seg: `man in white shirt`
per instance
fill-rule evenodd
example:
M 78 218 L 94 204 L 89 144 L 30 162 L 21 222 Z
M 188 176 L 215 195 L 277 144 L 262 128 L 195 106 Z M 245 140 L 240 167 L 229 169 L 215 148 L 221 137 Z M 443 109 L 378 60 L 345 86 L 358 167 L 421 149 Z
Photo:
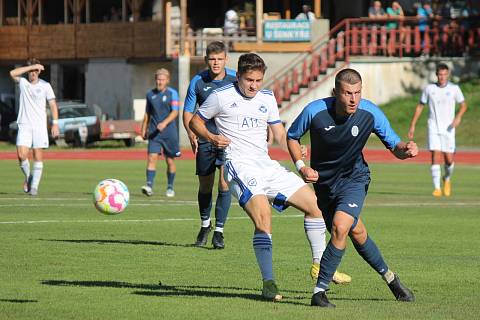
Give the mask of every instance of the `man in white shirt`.
M 19 102 L 19 111 L 17 119 L 18 129 L 17 139 L 16 143 L 17 147 L 17 155 L 21 169 L 25 177 L 23 187 L 24 192 L 34 196 L 38 195 L 38 189 L 43 169 L 43 160 L 42 149 L 49 147 L 49 141 L 47 127 L 46 102 L 48 102 L 52 116 L 52 122 L 51 131 L 53 138 L 57 137 L 59 133 L 58 124 L 58 111 L 53 90 L 49 83 L 39 78 L 39 74 L 44 70 L 44 66 L 36 59 L 31 59 L 27 61 L 27 66 L 17 68 L 10 71 L 10 76 L 15 82 L 19 84 L 20 93 Z M 33 158 L 34 162 L 32 172 L 30 168 L 28 157 L 31 148 L 33 151 Z M 20 75 L 28 72 L 28 80 Z
M 434 188 L 432 195 L 436 197 L 442 197 L 441 182 L 441 168 L 440 164 L 443 156 L 444 160 L 444 173 L 443 180 L 444 184 L 443 195 L 447 196 L 451 196 L 451 177 L 454 167 L 455 139 L 455 129 L 461 122 L 463 114 L 467 111 L 467 106 L 462 92 L 459 86 L 448 81 L 450 73 L 447 64 L 440 63 L 436 68 L 437 83 L 427 85 L 423 91 L 420 101 L 417 105 L 413 116 L 408 134 L 409 139 L 413 139 L 415 130 L 415 126 L 423 110 L 423 107 L 428 103 L 429 108 L 428 129 L 428 147 L 432 154 L 432 160 L 431 171 Z M 456 115 L 455 109 L 456 104 L 461 105 Z
M 316 18 L 314 13 L 311 11 L 311 7 L 308 5 L 302 5 L 302 12 L 299 13 L 295 18 L 295 20 L 309 20 L 311 23 L 314 22 Z
M 210 141 L 214 146 L 225 149 L 226 156 L 225 171 L 225 178 L 233 195 L 238 199 L 240 205 L 250 217 L 254 224 L 253 246 L 263 280 L 262 296 L 268 300 L 278 301 L 282 298 L 274 280 L 272 261 L 272 229 L 270 204 L 280 212 L 290 205 L 305 213 L 304 227 L 307 237 L 310 243 L 313 257 L 319 259 L 325 249 L 325 224 L 321 212 L 317 206 L 314 193 L 296 174 L 286 169 L 269 157 L 267 146 L 267 126 L 271 128 L 273 135 L 280 145 L 286 150 L 286 132 L 281 122 L 275 98 L 270 90 L 261 90 L 266 67 L 264 61 L 256 54 L 248 53 L 239 57 L 236 81 L 213 91 L 197 111 L 190 122 L 190 128 L 197 135 Z M 219 134 L 211 133 L 206 126 L 206 121 L 214 118 Z

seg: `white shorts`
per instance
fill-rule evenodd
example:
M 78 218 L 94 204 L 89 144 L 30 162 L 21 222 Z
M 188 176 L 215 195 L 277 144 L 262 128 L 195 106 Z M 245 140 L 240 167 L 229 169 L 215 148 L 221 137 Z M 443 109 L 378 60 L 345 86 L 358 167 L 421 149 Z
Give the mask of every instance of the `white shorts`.
M 445 133 L 429 133 L 428 138 L 428 148 L 431 152 L 435 150 L 447 153 L 455 153 L 455 131 L 453 130 Z
M 25 146 L 29 148 L 49 148 L 49 141 L 48 134 L 46 126 L 39 128 L 35 128 L 28 124 L 18 124 L 18 130 L 16 144 L 18 146 Z
M 280 212 L 289 206 L 285 202 L 297 191 L 305 185 L 304 181 L 294 173 L 280 165 L 277 161 L 266 159 L 256 160 L 252 158 L 247 160 L 227 160 L 225 164 L 224 176 L 228 184 L 232 195 L 238 199 L 240 206 L 244 207 L 251 197 L 255 195 L 266 195 L 271 205 Z

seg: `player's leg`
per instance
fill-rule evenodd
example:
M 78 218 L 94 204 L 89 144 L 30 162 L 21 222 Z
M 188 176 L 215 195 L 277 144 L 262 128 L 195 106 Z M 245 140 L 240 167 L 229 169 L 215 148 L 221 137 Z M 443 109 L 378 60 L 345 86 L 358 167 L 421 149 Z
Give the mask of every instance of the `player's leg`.
M 428 147 L 431 152 L 431 173 L 434 189 L 432 193 L 433 197 L 442 197 L 441 184 L 441 165 L 440 167 L 441 160 L 442 138 L 441 134 L 431 133 L 429 131 L 428 142 Z
M 176 173 L 176 165 L 174 161 L 174 158 L 169 156 L 165 156 L 165 158 L 167 169 L 167 173 L 166 171 L 167 177 L 167 183 L 166 196 L 169 197 L 175 197 L 174 184 Z
M 30 189 L 29 194 L 35 197 L 38 193 L 38 190 L 43 171 L 43 148 L 48 148 L 49 144 L 47 128 L 45 127 L 33 129 L 32 144 L 33 154 L 33 158 L 34 162 L 32 168 L 32 177 L 30 185 Z
M 211 230 L 211 223 L 210 214 L 212 206 L 212 191 L 214 183 L 216 167 L 215 164 L 215 155 L 214 148 L 211 143 L 203 142 L 204 143 L 199 143 L 196 155 L 196 172 L 199 182 L 199 187 L 197 197 L 201 222 L 201 228 L 197 235 L 195 246 L 205 246 L 207 242 L 209 234 Z
M 146 183 L 141 189 L 142 193 L 147 196 L 152 196 L 153 192 L 154 182 L 156 174 L 156 164 L 158 159 L 158 155 L 161 151 L 161 145 L 159 141 L 155 139 L 148 139 L 147 155 L 146 176 Z
M 391 271 L 384 260 L 379 249 L 374 242 L 369 236 L 365 226 L 361 220 L 359 219 L 355 227 L 351 230 L 349 235 L 356 250 L 363 259 L 382 277 L 387 284 L 397 300 L 410 302 L 415 300 L 412 292 L 400 282 L 398 276 Z
M 16 144 L 17 156 L 19 163 L 20 168 L 24 176 L 23 190 L 26 194 L 30 191 L 31 179 L 32 179 L 30 167 L 30 163 L 28 159 L 29 152 L 32 145 L 33 133 L 30 127 L 22 124 L 18 125 L 18 130 Z
M 212 244 L 214 248 L 218 249 L 222 249 L 225 247 L 223 234 L 224 230 L 224 226 L 226 222 L 228 214 L 229 209 L 231 204 L 231 194 L 228 188 L 228 185 L 224 177 L 224 167 L 223 165 L 219 167 L 218 188 L 218 192 L 215 207 L 215 228 L 214 233 L 212 239 Z
M 454 153 L 444 153 L 444 178 L 443 176 L 444 184 L 444 195 L 446 196 L 450 196 L 451 194 L 451 177 L 453 173 L 454 169 Z

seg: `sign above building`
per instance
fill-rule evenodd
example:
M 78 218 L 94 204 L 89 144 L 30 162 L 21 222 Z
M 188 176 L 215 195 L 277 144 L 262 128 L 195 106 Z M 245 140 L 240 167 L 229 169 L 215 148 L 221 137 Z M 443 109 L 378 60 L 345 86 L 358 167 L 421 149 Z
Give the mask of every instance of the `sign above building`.
M 264 35 L 263 40 L 273 42 L 309 42 L 311 39 L 311 23 L 307 20 L 265 20 L 264 23 Z

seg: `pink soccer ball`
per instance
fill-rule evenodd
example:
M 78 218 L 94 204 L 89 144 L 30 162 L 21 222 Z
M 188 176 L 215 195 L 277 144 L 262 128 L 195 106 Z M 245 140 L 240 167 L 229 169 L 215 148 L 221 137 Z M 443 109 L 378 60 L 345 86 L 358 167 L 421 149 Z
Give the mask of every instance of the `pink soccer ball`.
M 94 195 L 94 204 L 96 209 L 102 213 L 108 215 L 113 215 L 118 214 L 124 211 L 128 205 L 129 201 L 129 192 L 127 187 L 122 181 L 115 179 L 105 179 L 100 182 L 95 188 Z

